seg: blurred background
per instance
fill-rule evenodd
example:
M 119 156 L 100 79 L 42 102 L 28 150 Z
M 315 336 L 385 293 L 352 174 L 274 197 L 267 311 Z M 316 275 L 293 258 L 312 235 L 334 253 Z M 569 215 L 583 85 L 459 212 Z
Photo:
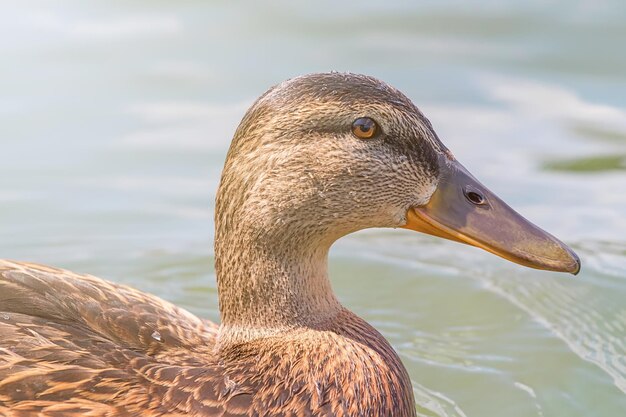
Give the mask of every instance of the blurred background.
M 476 249 L 405 231 L 364 230 L 337 243 L 331 255 L 332 282 L 343 303 L 372 323 L 393 343 L 412 374 L 419 416 L 462 417 L 624 416 L 626 407 L 626 125 L 626 3 L 622 1 L 403 1 L 317 2 L 159 1 L 76 1 L 3 2 L 0 19 L 0 257 L 47 263 L 93 274 L 147 290 L 203 316 L 218 320 L 212 246 L 214 197 L 227 147 L 239 120 L 253 100 L 273 84 L 299 74 L 333 70 L 365 73 L 382 79 L 406 93 L 430 119 L 444 142 L 477 177 L 522 213 L 572 246 L 581 255 L 584 270 L 576 277 L 524 269 Z

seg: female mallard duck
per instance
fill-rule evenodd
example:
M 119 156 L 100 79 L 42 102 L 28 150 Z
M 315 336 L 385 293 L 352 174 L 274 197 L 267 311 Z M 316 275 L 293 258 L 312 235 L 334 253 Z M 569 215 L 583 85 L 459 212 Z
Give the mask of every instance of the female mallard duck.
M 416 416 L 409 375 L 388 342 L 370 325 L 343 307 L 333 293 L 327 273 L 327 254 L 334 240 L 358 230 L 375 227 L 403 227 L 474 245 L 521 264 L 536 268 L 577 273 L 580 265 L 576 255 L 561 242 L 525 220 L 469 174 L 439 140 L 429 122 L 404 94 L 375 79 L 359 75 L 333 73 L 302 76 L 275 86 L 257 100 L 241 121 L 228 153 L 217 198 L 215 252 L 221 319 L 219 327 L 153 296 L 90 276 L 21 262 L 0 261 L 0 416 Z

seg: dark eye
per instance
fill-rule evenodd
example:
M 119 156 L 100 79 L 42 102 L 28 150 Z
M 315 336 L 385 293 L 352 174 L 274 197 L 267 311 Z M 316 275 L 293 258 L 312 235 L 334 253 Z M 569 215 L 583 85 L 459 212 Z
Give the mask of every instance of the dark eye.
M 372 119 L 367 117 L 363 117 L 355 120 L 352 125 L 352 133 L 357 137 L 361 139 L 369 139 L 375 136 L 379 130 L 377 123 Z

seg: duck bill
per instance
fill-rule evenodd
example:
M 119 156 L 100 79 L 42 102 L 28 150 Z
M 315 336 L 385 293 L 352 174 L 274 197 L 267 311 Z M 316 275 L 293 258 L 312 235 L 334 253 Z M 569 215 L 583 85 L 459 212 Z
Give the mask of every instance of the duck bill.
M 477 180 L 458 162 L 448 155 L 441 155 L 439 161 L 440 172 L 438 187 L 426 205 L 412 208 L 408 211 L 406 228 L 478 247 L 511 261 L 532 268 L 577 274 L 581 268 L 578 256 L 567 246 L 556 238 L 527 220 L 511 208 Z

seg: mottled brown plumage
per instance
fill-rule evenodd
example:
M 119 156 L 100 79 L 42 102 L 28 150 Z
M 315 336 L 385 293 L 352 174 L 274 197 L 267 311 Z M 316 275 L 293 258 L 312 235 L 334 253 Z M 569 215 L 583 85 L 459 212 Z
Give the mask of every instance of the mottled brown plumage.
M 68 271 L 20 262 L 0 261 L 0 416 L 414 416 L 414 403 L 408 375 L 392 348 L 376 330 L 341 306 L 332 293 L 326 270 L 326 255 L 333 240 L 364 227 L 402 225 L 407 207 L 427 199 L 436 179 L 435 153 L 443 149 L 426 120 L 404 95 L 377 80 L 363 76 L 333 73 L 304 76 L 278 85 L 262 96 L 246 114 L 232 142 L 218 195 L 216 219 L 216 266 L 220 294 L 221 328 L 164 301 L 128 287 Z M 375 117 L 386 133 L 379 146 L 359 140 L 350 134 L 351 121 L 360 116 Z M 398 186 L 411 188 L 398 194 Z
M 490 211 L 489 203 L 477 208 L 463 198 L 463 190 L 451 182 L 455 172 L 464 172 L 437 137 L 428 121 L 404 94 L 377 80 L 362 75 L 332 73 L 304 76 L 281 83 L 260 97 L 245 115 L 231 144 L 217 196 L 215 252 L 221 319 L 219 327 L 155 297 L 87 275 L 27 263 L 0 261 L 0 417 L 50 416 L 326 416 L 411 417 L 416 415 L 410 380 L 396 353 L 376 330 L 340 305 L 333 293 L 327 273 L 327 255 L 333 242 L 351 232 L 370 227 L 409 227 L 461 241 L 464 236 L 414 222 L 409 215 L 430 204 L 440 186 L 461 205 L 440 217 L 453 220 L 459 230 L 472 230 L 458 214 L 480 218 Z M 352 121 L 367 116 L 378 124 L 377 134 L 363 139 L 352 133 Z M 498 253 L 504 245 L 489 247 L 490 230 L 481 230 L 481 246 Z M 566 250 L 557 252 L 573 272 L 579 266 Z M 523 258 L 519 250 L 515 255 L 529 264 L 545 257 Z M 482 186 L 464 173 L 476 193 Z M 553 237 L 547 247 L 561 249 Z M 490 202 L 497 202 L 494 195 L 485 193 Z M 490 219 L 496 219 L 500 212 L 494 209 Z M 532 228 L 536 240 L 543 235 Z
M 218 328 L 213 323 L 205 322 L 166 302 L 127 287 L 110 283 L 93 277 L 37 265 L 0 260 L 0 336 L 0 415 L 9 416 L 261 416 L 394 415 L 392 411 L 412 406 L 411 395 L 398 396 L 394 389 L 406 383 L 407 377 L 392 349 L 374 329 L 345 309 L 333 320 L 315 327 L 293 330 L 283 335 L 227 346 L 217 354 L 214 350 Z

